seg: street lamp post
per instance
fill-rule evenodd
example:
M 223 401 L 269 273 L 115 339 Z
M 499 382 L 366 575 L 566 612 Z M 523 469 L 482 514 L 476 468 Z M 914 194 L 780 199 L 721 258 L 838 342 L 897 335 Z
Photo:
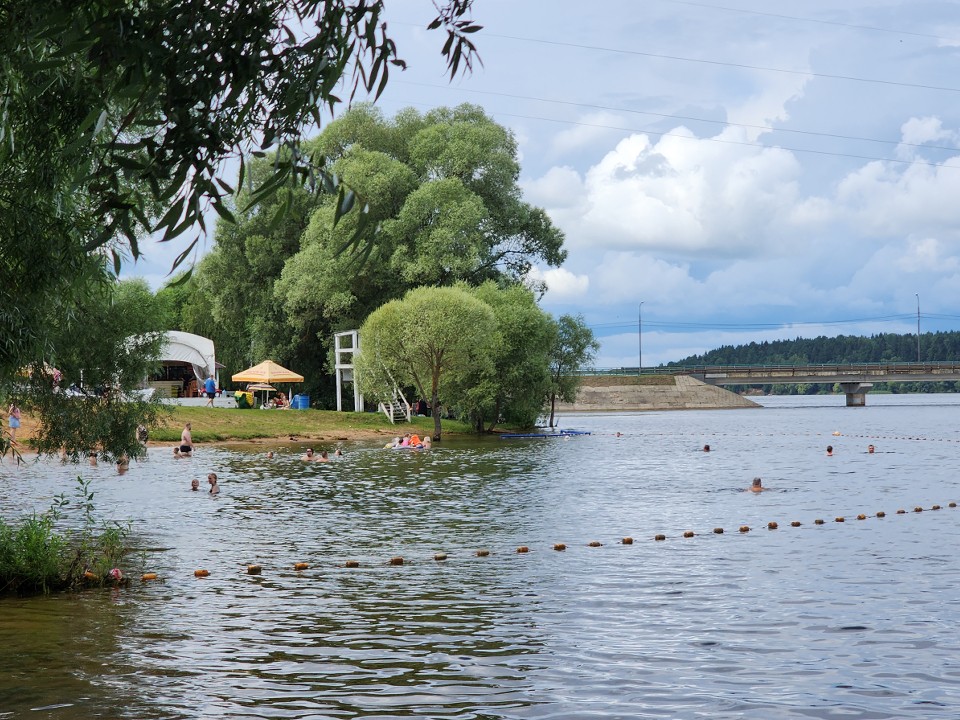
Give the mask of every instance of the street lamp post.
M 640 376 L 642 372 L 642 309 L 643 301 L 639 302 L 638 319 L 638 376 Z
M 919 294 L 915 293 L 917 301 L 917 362 L 920 363 L 921 361 L 920 338 L 920 307 Z

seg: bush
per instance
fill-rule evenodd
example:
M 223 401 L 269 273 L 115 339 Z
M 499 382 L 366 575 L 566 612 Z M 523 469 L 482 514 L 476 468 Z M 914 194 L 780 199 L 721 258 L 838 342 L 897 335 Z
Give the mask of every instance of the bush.
M 27 517 L 14 527 L 0 520 L 0 594 L 35 594 L 93 585 L 123 582 L 123 575 L 112 571 L 119 566 L 128 551 L 126 540 L 128 529 L 118 524 L 97 526 L 93 517 L 93 494 L 88 482 L 78 477 L 78 492 L 83 500 L 80 504 L 84 514 L 83 529 L 65 534 L 58 532 L 55 527 L 69 501 L 61 495 L 46 513 Z

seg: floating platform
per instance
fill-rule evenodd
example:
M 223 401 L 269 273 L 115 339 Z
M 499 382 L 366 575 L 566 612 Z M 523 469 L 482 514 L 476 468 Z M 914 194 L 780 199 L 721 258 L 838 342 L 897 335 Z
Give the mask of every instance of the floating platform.
M 575 436 L 587 435 L 591 435 L 591 431 L 571 430 L 562 430 L 558 432 L 542 433 L 502 433 L 499 438 L 503 439 L 544 438 L 551 438 Z

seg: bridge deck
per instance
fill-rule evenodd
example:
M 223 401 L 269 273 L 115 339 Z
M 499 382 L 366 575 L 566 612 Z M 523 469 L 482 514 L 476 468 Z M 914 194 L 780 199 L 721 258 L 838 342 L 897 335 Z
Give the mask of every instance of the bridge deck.
M 937 361 L 916 363 L 863 363 L 841 364 L 775 365 L 710 365 L 643 368 L 642 374 L 689 375 L 713 385 L 744 385 L 794 383 L 879 382 L 930 381 L 945 381 L 960 380 L 960 361 Z M 626 370 L 619 374 L 632 374 Z

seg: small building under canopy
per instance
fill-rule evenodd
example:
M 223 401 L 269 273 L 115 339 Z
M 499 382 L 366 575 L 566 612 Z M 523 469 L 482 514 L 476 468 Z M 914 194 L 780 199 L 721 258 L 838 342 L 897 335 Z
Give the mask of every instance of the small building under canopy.
M 211 339 L 190 333 L 179 331 L 167 331 L 160 357 L 161 366 L 157 374 L 150 377 L 147 383 L 148 387 L 155 388 L 158 395 L 169 397 L 195 397 L 202 390 L 204 380 L 213 373 L 219 387 L 218 369 L 220 365 L 216 362 L 214 344 Z

